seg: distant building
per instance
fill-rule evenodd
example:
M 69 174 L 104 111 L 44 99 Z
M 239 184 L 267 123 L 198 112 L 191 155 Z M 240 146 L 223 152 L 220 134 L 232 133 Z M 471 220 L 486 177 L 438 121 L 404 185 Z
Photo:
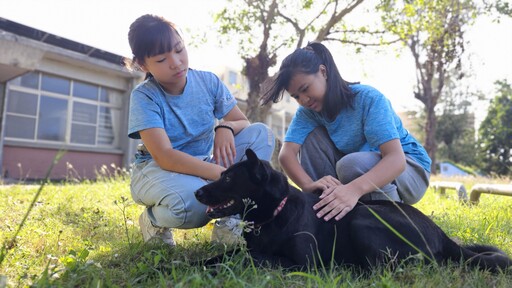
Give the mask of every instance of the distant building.
M 0 17 L 0 164 L 1 178 L 19 180 L 43 179 L 56 154 L 61 148 L 67 152 L 53 169 L 50 179 L 95 179 L 101 171 L 111 173 L 120 168 L 128 168 L 133 159 L 138 141 L 130 139 L 126 136 L 130 92 L 143 78 L 143 73 L 133 73 L 124 69 L 122 56 L 108 52 L 49 33 L 14 22 Z M 289 106 L 292 101 L 288 99 L 273 107 L 268 122 L 278 137 L 282 137 L 295 110 Z M 220 76 L 239 101 L 239 105 L 244 109 L 246 96 L 246 85 L 242 76 L 237 71 L 226 69 Z

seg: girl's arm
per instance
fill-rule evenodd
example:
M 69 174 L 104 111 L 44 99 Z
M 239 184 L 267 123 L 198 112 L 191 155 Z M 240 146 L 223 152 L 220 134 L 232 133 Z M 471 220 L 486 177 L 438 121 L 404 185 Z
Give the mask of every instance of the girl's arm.
M 229 111 L 223 119 L 223 121 L 219 124 L 227 125 L 231 127 L 234 131 L 235 135 L 245 128 L 250 125 L 250 123 L 246 117 L 238 107 L 239 106 L 235 106 L 234 108 Z
M 361 197 L 366 194 L 374 191 L 397 178 L 405 169 L 406 162 L 404 153 L 401 145 L 399 139 L 394 139 L 383 144 L 379 147 L 382 158 L 375 166 L 366 173 L 347 184 L 338 186 L 324 190 L 320 197 L 321 199 L 313 208 L 318 211 L 317 216 L 322 217 L 327 221 L 334 217 L 338 220 L 351 211 Z
M 325 176 L 318 180 L 314 182 L 302 167 L 298 160 L 298 154 L 300 149 L 300 145 L 292 142 L 284 142 L 278 157 L 279 162 L 289 178 L 297 185 L 300 187 L 303 192 L 309 192 L 322 191 L 326 189 L 340 184 L 339 180 L 331 176 Z
M 198 159 L 186 153 L 173 149 L 172 145 L 163 128 L 151 128 L 145 130 L 139 131 L 142 141 L 153 158 L 162 169 L 179 173 L 193 175 L 206 179 L 213 180 L 220 178 L 220 173 L 224 171 L 224 167 Z
M 234 139 L 234 135 L 238 134 L 243 129 L 250 125 L 250 124 L 246 117 L 240 110 L 236 105 L 228 114 L 223 117 L 223 121 L 219 124 L 225 125 L 232 128 L 233 132 L 231 130 L 224 128 L 220 128 L 216 129 L 215 134 L 214 143 L 213 158 L 216 163 L 225 167 L 229 167 L 230 165 L 234 164 L 234 160 L 236 156 L 236 149 Z

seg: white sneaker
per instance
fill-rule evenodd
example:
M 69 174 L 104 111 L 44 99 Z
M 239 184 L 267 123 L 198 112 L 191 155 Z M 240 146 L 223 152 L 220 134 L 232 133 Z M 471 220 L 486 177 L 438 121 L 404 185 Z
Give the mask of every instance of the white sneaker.
M 147 242 L 153 239 L 161 239 L 165 243 L 171 246 L 175 246 L 176 245 L 173 239 L 173 236 L 170 228 L 157 227 L 152 224 L 147 214 L 147 208 L 141 214 L 139 218 L 139 223 L 141 231 L 143 236 L 144 242 Z
M 225 217 L 215 221 L 211 237 L 211 241 L 228 245 L 239 244 L 243 242 L 244 240 L 242 236 L 243 228 L 240 217 L 237 215 L 233 216 Z

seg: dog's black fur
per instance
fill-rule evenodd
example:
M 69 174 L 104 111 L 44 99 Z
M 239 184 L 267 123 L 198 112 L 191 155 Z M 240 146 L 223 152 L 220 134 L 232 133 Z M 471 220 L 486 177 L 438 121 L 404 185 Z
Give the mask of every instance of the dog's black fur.
M 366 270 L 394 259 L 400 261 L 415 255 L 423 255 L 423 259 L 431 259 L 440 264 L 450 262 L 458 263 L 462 261 L 471 267 L 476 267 L 496 272 L 511 267 L 512 261 L 504 252 L 492 246 L 478 245 L 461 246 L 453 241 L 430 219 L 417 209 L 409 205 L 388 201 L 370 201 L 359 204 L 340 221 L 331 220 L 327 222 L 316 217 L 312 206 L 318 202 L 318 196 L 311 193 L 303 193 L 289 184 L 285 176 L 272 168 L 268 162 L 258 159 L 254 152 L 248 148 L 246 152 L 247 159 L 232 166 L 223 173 L 220 179 L 204 186 L 194 194 L 200 202 L 209 206 L 207 213 L 212 219 L 238 214 L 243 215 L 245 221 L 253 223 L 254 229 L 244 232 L 248 250 L 255 261 L 261 264 L 279 265 L 286 268 L 305 268 L 320 264 L 327 265 L 334 264 L 355 266 Z M 274 216 L 275 211 L 285 197 L 288 197 L 281 211 Z M 223 261 L 218 256 L 215 261 Z M 392 229 L 399 233 L 400 238 Z

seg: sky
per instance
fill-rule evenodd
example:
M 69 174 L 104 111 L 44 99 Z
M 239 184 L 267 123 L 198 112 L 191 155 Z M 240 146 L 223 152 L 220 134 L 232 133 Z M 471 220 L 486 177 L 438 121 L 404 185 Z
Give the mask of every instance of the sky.
M 225 0 L 36 0 L 0 0 L 0 16 L 28 26 L 126 57 L 132 57 L 126 36 L 130 25 L 137 17 L 148 13 L 162 16 L 174 22 L 179 26 L 186 41 L 202 31 L 212 36 L 213 14 L 224 7 Z M 359 81 L 373 86 L 382 91 L 390 100 L 395 110 L 400 111 L 421 107 L 421 103 L 412 96 L 415 79 L 414 63 L 409 51 L 405 49 L 398 59 L 394 50 L 378 53 L 366 50 L 362 53 L 356 54 L 350 49 L 340 47 L 332 51 L 343 78 L 349 81 Z M 466 32 L 465 37 L 470 41 L 465 51 L 470 58 L 471 68 L 474 74 L 469 81 L 472 88 L 482 91 L 487 95 L 494 95 L 494 80 L 507 79 L 512 84 L 512 18 L 503 17 L 499 24 L 488 18 L 478 20 L 476 24 Z M 188 46 L 190 67 L 217 72 L 224 66 L 240 70 L 243 64 L 234 44 L 220 47 L 215 38 L 207 43 L 196 47 Z

